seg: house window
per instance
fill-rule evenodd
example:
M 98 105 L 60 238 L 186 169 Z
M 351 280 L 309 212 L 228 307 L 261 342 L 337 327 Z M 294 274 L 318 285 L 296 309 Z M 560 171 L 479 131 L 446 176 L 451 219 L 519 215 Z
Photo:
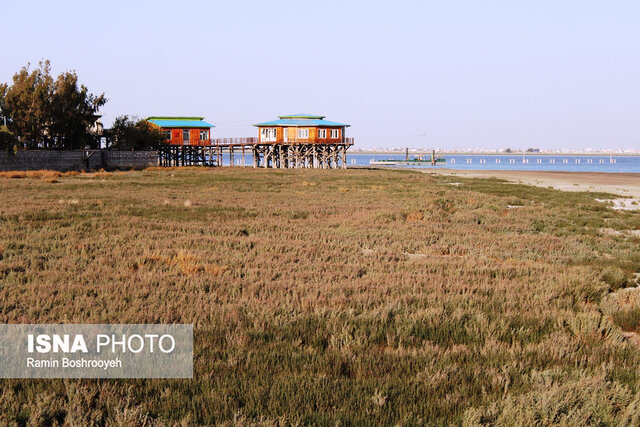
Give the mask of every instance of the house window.
M 321 139 L 325 139 L 326 137 L 326 129 L 319 129 L 318 132 L 318 138 Z
M 331 129 L 331 138 L 334 139 L 339 139 L 340 137 L 340 130 L 338 129 Z
M 200 133 L 200 140 L 203 141 L 208 140 L 209 138 L 209 131 L 207 130 L 201 130 Z
M 276 128 L 261 128 L 260 131 L 260 140 L 264 142 L 271 142 L 276 141 L 276 136 L 277 132 Z
M 162 132 L 165 140 L 171 140 L 171 130 L 163 130 Z
M 189 129 L 183 129 L 183 145 L 189 145 L 190 141 L 190 133 Z
M 300 139 L 308 139 L 309 137 L 309 129 L 298 129 L 297 132 L 297 137 Z

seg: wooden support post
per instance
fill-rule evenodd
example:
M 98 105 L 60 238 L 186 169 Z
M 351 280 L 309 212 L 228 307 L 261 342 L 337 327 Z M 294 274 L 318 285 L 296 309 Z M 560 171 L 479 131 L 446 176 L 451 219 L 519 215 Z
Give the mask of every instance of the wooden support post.
M 278 150 L 279 162 L 278 167 L 280 168 L 284 168 L 284 151 L 282 146 L 278 146 Z
M 342 147 L 342 167 L 343 169 L 347 169 L 347 162 L 346 151 L 346 147 L 344 144 Z
M 245 165 L 245 145 L 242 145 L 242 166 L 244 169 Z
M 312 166 L 313 168 L 317 168 L 318 167 L 317 156 L 317 150 L 316 145 L 313 145 L 312 148 L 311 154 L 312 162 Z

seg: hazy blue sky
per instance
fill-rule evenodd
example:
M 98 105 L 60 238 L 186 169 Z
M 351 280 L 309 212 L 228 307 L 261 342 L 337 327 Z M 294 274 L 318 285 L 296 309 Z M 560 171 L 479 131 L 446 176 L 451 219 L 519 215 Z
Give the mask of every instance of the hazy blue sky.
M 109 101 L 102 111 L 107 125 L 119 114 L 156 115 L 202 115 L 217 125 L 214 136 L 255 136 L 253 123 L 274 119 L 279 115 L 302 112 L 327 115 L 327 119 L 351 123 L 348 135 L 355 137 L 358 147 L 529 147 L 581 149 L 588 148 L 640 148 L 640 1 L 532 1 L 310 1 L 117 1 L 60 1 L 14 1 L 2 3 L 0 81 L 7 81 L 24 64 L 50 58 L 54 73 L 73 68 L 93 93 L 105 91 Z

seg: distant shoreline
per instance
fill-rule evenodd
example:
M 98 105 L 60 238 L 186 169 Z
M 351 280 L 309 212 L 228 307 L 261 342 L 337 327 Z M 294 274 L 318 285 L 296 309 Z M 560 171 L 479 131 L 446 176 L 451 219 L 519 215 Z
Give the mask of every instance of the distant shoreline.
M 640 153 L 620 153 L 608 152 L 604 153 L 566 152 L 545 152 L 541 153 L 527 152 L 514 152 L 510 153 L 500 152 L 476 152 L 472 153 L 440 151 L 436 151 L 436 155 L 448 155 L 471 156 L 523 156 L 592 156 L 606 156 L 629 157 L 636 157 L 640 156 Z M 405 155 L 405 151 L 382 151 L 354 150 L 352 149 L 346 152 L 350 154 L 389 155 Z M 429 155 L 433 152 L 430 150 L 426 150 L 422 151 L 409 151 L 409 155 Z
M 640 174 L 627 172 L 623 173 L 590 172 L 574 171 L 541 171 L 519 170 L 463 170 L 442 168 L 444 169 L 412 169 L 421 173 L 455 176 L 467 178 L 493 178 L 504 179 L 512 182 L 543 187 L 551 187 L 564 191 L 577 191 L 604 192 L 619 195 L 625 197 L 634 197 L 640 201 Z

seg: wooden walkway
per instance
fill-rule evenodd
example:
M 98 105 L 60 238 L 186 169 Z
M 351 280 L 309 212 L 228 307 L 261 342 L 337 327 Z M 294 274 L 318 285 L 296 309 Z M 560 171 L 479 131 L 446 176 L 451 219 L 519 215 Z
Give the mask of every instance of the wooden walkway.
M 246 166 L 246 154 L 250 153 L 252 157 L 252 167 L 257 168 L 309 168 L 332 169 L 347 167 L 346 152 L 354 143 L 353 138 L 346 138 L 334 143 L 311 143 L 301 140 L 292 140 L 285 143 L 276 143 L 260 142 L 257 138 L 250 137 L 246 138 L 223 138 L 212 140 L 210 145 L 163 145 L 158 148 L 160 166 L 223 166 L 223 156 L 228 155 L 229 166 Z M 240 157 L 237 162 L 236 156 Z

